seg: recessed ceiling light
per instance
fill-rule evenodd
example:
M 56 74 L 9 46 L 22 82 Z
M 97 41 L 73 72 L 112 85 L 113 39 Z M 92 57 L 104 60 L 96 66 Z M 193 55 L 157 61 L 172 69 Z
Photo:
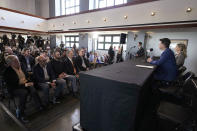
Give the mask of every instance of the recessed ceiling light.
M 129 17 L 126 15 L 125 14 L 124 19 L 127 19 Z
M 1 20 L 5 20 L 5 18 L 3 17 L 1 17 Z
M 188 13 L 192 11 L 192 8 L 188 7 L 186 11 L 187 13 L 188 11 Z
M 87 20 L 87 23 L 90 23 L 90 20 Z
M 73 24 L 76 24 L 75 20 L 74 22 L 73 20 Z
M 107 18 L 104 18 L 103 21 L 106 22 L 107 20 Z
M 155 12 L 151 12 L 151 16 L 155 16 L 157 14 Z

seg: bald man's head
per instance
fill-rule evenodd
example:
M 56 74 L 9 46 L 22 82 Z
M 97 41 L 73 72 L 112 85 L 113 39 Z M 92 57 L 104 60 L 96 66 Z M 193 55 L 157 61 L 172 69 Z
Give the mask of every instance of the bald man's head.
M 38 63 L 41 64 L 39 65 L 43 67 L 46 66 L 47 62 L 47 60 L 45 56 L 41 55 L 39 56 L 38 57 Z

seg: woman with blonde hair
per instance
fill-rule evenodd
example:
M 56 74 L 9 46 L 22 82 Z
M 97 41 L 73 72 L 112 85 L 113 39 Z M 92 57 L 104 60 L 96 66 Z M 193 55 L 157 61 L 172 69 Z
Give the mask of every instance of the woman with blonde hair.
M 177 45 L 175 49 L 176 53 L 175 55 L 177 67 L 179 68 L 184 65 L 185 59 L 187 56 L 187 48 L 185 44 L 181 43 L 177 44 Z

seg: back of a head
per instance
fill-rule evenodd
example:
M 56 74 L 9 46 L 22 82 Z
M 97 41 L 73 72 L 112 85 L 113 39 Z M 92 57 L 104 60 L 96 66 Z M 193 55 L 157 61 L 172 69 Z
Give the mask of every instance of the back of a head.
M 13 55 L 8 55 L 10 56 L 7 56 L 5 60 L 6 60 L 6 63 L 9 67 L 16 58 L 17 60 L 17 56 Z

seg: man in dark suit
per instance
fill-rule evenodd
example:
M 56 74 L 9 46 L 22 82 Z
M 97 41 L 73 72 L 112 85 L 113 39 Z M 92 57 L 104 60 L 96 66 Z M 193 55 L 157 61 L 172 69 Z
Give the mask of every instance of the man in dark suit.
M 84 56 L 84 50 L 81 48 L 78 52 L 79 55 L 76 57 L 75 62 L 77 67 L 79 71 L 85 71 L 89 70 L 89 66 L 88 61 Z
M 41 106 L 41 103 L 40 98 L 35 89 L 32 82 L 28 82 L 25 75 L 20 66 L 20 63 L 17 57 L 18 56 L 13 55 L 9 55 L 6 59 L 6 64 L 7 62 L 8 67 L 4 73 L 4 79 L 6 83 L 8 88 L 8 92 L 13 96 L 19 97 L 19 112 L 17 117 L 24 122 L 28 122 L 24 119 L 24 113 L 25 105 L 28 93 L 29 92 L 31 93 L 31 97 L 32 96 L 35 103 L 40 110 Z
M 21 64 L 21 68 L 26 72 L 25 76 L 26 74 L 26 77 L 31 77 L 32 75 L 33 67 L 35 64 L 35 60 L 30 54 L 30 49 L 26 48 L 23 50 L 23 53 L 19 58 Z
M 58 96 L 60 91 L 61 93 L 62 88 L 61 84 L 60 84 L 56 86 L 56 80 L 55 75 L 51 66 L 48 62 L 47 64 L 47 58 L 43 56 L 39 56 L 38 59 L 38 64 L 34 67 L 33 72 L 33 76 L 35 83 L 38 87 L 39 88 L 43 91 L 44 95 L 44 103 L 46 107 L 49 103 L 49 90 L 50 86 L 54 88 L 55 93 L 54 94 L 53 102 L 54 104 L 57 103 L 56 99 Z
M 169 83 L 175 80 L 177 76 L 177 70 L 175 56 L 173 52 L 169 47 L 171 42 L 170 39 L 166 38 L 160 39 L 161 43 L 160 41 L 159 48 L 164 52 L 161 55 L 160 59 L 159 60 L 155 60 L 155 61 L 150 58 L 146 61 L 149 62 L 151 64 L 156 65 L 158 66 L 156 71 L 155 74 L 155 79 L 163 82 L 168 84 Z
M 66 76 L 66 70 L 64 66 L 65 66 L 61 59 L 60 52 L 61 51 L 56 50 L 54 53 L 54 58 L 48 63 L 52 65 L 51 66 L 55 76 L 57 85 L 58 85 L 60 86 L 57 95 L 59 95 L 63 93 L 63 90 L 66 86 L 66 81 L 64 79 Z
M 136 54 L 137 58 L 138 57 L 144 56 L 145 52 L 143 47 L 142 46 L 142 42 L 139 42 L 138 45 L 138 50 Z
M 76 95 L 76 94 L 78 90 L 77 85 L 77 78 L 79 78 L 78 71 L 75 64 L 73 60 L 73 52 L 72 50 L 68 50 L 67 53 L 67 57 L 64 62 L 65 63 L 66 73 L 67 75 L 66 80 L 67 78 L 70 82 L 71 81 L 73 91 L 75 95 Z

